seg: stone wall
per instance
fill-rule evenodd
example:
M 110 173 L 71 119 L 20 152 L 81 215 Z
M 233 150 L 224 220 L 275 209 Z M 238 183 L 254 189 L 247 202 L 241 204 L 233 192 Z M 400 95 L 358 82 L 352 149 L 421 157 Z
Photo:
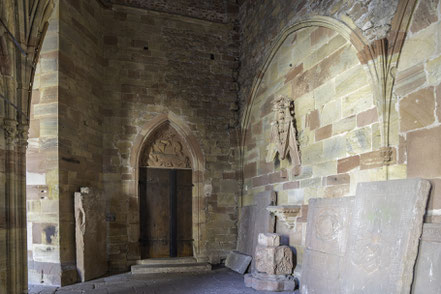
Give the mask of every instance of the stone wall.
M 385 38 L 391 27 L 391 23 L 397 9 L 398 0 L 388 1 L 379 1 L 373 0 L 363 1 L 349 0 L 351 1 L 336 0 L 316 1 L 312 0 L 302 1 L 283 1 L 272 0 L 268 1 L 244 1 L 239 10 L 240 30 L 240 59 L 241 63 L 240 76 L 240 95 L 242 103 L 245 104 L 249 98 L 252 83 L 259 72 L 260 68 L 265 61 L 281 30 L 291 25 L 315 16 L 328 16 L 340 21 L 351 27 L 359 30 L 366 39 L 371 40 Z
M 413 16 L 408 34 L 403 47 L 398 67 L 394 98 L 395 105 L 394 109 L 397 113 L 395 121 L 395 140 L 399 142 L 399 153 L 398 160 L 407 166 L 407 176 L 430 179 L 432 184 L 432 190 L 428 206 L 428 211 L 426 215 L 426 222 L 441 223 L 441 160 L 439 154 L 439 147 L 441 143 L 441 19 L 440 11 L 441 5 L 440 0 L 419 1 Z
M 108 250 L 111 269 L 115 271 L 126 270 L 128 264 L 140 258 L 139 247 L 139 210 L 137 194 L 137 174 L 138 164 L 136 157 L 142 146 L 138 145 L 152 129 L 144 128 L 159 115 L 170 115 L 178 120 L 181 128 L 187 129 L 200 149 L 205 160 L 200 167 L 192 167 L 199 173 L 193 173 L 194 195 L 193 201 L 194 211 L 200 211 L 201 218 L 194 220 L 194 229 L 200 232 L 200 252 L 195 252 L 198 258 L 217 262 L 226 255 L 228 251 L 235 248 L 236 236 L 238 182 L 236 178 L 237 117 L 235 73 L 238 66 L 237 58 L 238 54 L 237 36 L 231 24 L 215 23 L 179 16 L 138 9 L 116 6 L 111 10 L 105 10 L 106 31 L 104 37 L 104 53 L 108 62 L 105 68 L 106 78 L 102 102 L 104 117 L 104 184 L 109 222 Z M 205 195 L 201 200 L 197 195 Z
M 59 54 L 59 31 L 58 6 L 50 18 L 48 30 L 42 46 L 34 80 L 30 114 L 28 147 L 26 153 L 27 189 L 26 193 L 27 211 L 27 231 L 29 284 L 60 284 L 60 257 L 59 212 L 59 179 L 58 174 L 59 170 L 58 129 L 58 86 L 59 76 L 58 72 L 59 66 L 58 60 Z
M 244 131 L 243 146 L 243 167 L 244 183 L 242 201 L 244 216 L 263 191 L 277 191 L 278 205 L 303 204 L 302 215 L 295 230 L 290 230 L 279 222 L 276 230 L 289 238 L 290 244 L 297 247 L 298 261 L 301 265 L 306 226 L 307 200 L 313 197 L 340 197 L 354 194 L 358 182 L 403 178 L 409 177 L 404 156 L 405 143 L 399 136 L 399 126 L 404 124 L 399 118 L 398 104 L 394 104 L 389 111 L 391 122 L 386 135 L 382 128 L 384 123 L 381 119 L 383 103 L 379 94 L 379 87 L 352 37 L 356 32 L 367 46 L 375 41 L 389 36 L 398 1 L 381 4 L 373 1 L 362 3 L 355 1 L 308 1 L 287 3 L 278 1 L 268 1 L 262 2 L 247 1 L 240 7 L 241 65 L 239 77 L 242 125 Z M 276 155 L 275 143 L 271 137 L 271 124 L 275 121 L 271 103 L 281 94 L 295 100 L 295 121 L 303 171 L 295 177 L 290 159 L 279 161 Z M 287 33 L 286 29 L 314 18 L 315 23 L 308 23 L 305 28 Z M 351 33 L 345 35 L 340 25 L 350 29 Z M 433 16 L 431 21 L 438 21 L 438 12 Z M 431 107 L 422 106 L 429 113 Z M 281 40 L 279 36 L 288 36 Z
M 253 205 L 258 194 L 266 190 L 276 191 L 278 195 L 277 205 L 307 204 L 310 198 L 323 197 L 341 197 L 355 194 L 356 186 L 359 182 L 407 177 L 405 165 L 396 164 L 396 149 L 392 147 L 390 161 L 385 166 L 379 119 L 368 70 L 359 61 L 356 50 L 346 39 L 333 30 L 322 27 L 310 27 L 291 33 L 281 44 L 263 75 L 262 81 L 251 104 L 250 117 L 246 122 L 246 135 L 244 143 L 244 194 L 241 201 L 244 206 Z M 271 125 L 276 121 L 272 103 L 280 94 L 294 99 L 295 111 L 295 123 L 301 159 L 301 173 L 297 177 L 293 171 L 293 166 L 289 159 L 280 160 L 276 152 L 276 143 L 271 136 Z M 306 228 L 306 220 L 302 219 L 295 232 L 289 232 L 278 223 L 279 233 L 291 234 L 290 243 L 299 247 L 298 261 L 301 262 L 302 237 Z
M 102 43 L 102 28 L 100 20 L 103 8 L 95 1 L 57 1 L 57 9 L 52 15 L 48 32 L 44 40 L 35 78 L 32 100 L 30 128 L 27 155 L 27 184 L 29 283 L 45 283 L 53 285 L 66 285 L 77 281 L 77 273 L 75 262 L 74 192 L 78 191 L 81 186 L 88 185 L 102 191 L 102 128 L 101 92 L 103 72 Z
M 59 164 L 60 190 L 60 245 L 62 249 L 59 253 L 63 271 L 62 284 L 68 284 L 77 281 L 77 273 L 75 265 L 75 235 L 74 194 L 83 186 L 90 186 L 98 193 L 102 192 L 103 149 L 103 120 L 102 116 L 103 108 L 103 66 L 105 61 L 102 56 L 103 40 L 102 6 L 96 1 L 60 1 L 60 49 L 59 82 Z

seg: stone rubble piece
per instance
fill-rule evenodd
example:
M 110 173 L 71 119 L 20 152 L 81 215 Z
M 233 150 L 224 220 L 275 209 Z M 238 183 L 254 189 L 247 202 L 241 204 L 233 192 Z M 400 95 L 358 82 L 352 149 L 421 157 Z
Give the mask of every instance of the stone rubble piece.
M 93 189 L 86 187 L 81 187 L 80 192 L 74 193 L 75 221 L 76 257 L 76 261 L 77 271 L 82 282 L 94 279 L 104 275 L 107 271 L 106 240 L 105 205 L 104 200 L 100 193 L 96 193 Z
M 293 253 L 290 247 L 284 245 L 280 246 L 280 235 L 271 233 L 260 233 L 258 237 L 258 244 L 255 251 L 255 267 L 251 274 L 245 275 L 244 280 L 246 286 L 254 288 L 255 290 L 270 291 L 293 291 L 296 285 L 293 275 L 291 275 L 294 267 L 293 258 Z
M 415 268 L 415 276 L 412 289 L 412 293 L 419 294 L 417 293 L 432 294 L 439 294 L 441 287 L 441 224 L 431 223 L 426 223 L 423 227 L 423 232 L 420 244 L 417 262 Z
M 230 269 L 241 274 L 244 274 L 247 270 L 252 260 L 252 257 L 248 255 L 243 254 L 237 251 L 231 251 L 228 255 L 226 260 L 225 262 L 225 266 Z

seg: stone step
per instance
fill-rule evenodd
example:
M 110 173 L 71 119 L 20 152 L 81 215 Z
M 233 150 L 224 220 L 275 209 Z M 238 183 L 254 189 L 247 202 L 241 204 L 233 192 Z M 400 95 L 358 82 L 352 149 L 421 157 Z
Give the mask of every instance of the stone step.
M 132 265 L 131 270 L 132 274 L 147 274 L 168 273 L 173 273 L 196 272 L 206 272 L 211 271 L 211 264 L 207 263 L 185 263 L 183 264 L 144 264 Z
M 154 258 L 139 260 L 135 263 L 140 264 L 150 265 L 159 264 L 192 264 L 197 263 L 196 259 L 193 257 L 175 257 L 173 258 Z

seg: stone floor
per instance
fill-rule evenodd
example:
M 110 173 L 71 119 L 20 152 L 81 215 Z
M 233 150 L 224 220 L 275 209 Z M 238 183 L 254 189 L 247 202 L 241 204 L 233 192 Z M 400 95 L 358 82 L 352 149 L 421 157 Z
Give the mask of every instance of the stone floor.
M 189 294 L 222 294 L 273 293 L 275 292 L 257 291 L 244 287 L 243 276 L 225 268 L 220 268 L 206 273 L 181 273 L 138 275 L 134 275 L 127 273 L 99 279 L 92 281 L 60 288 L 37 286 L 31 286 L 29 293 L 34 294 L 110 294 L 116 293 L 145 294 L 166 294 L 170 293 Z

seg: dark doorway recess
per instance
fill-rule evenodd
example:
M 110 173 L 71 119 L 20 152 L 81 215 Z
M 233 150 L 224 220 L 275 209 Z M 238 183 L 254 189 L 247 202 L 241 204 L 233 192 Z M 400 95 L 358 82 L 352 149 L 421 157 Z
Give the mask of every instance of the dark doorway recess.
M 140 167 L 139 176 L 140 225 L 140 231 L 141 255 L 142 259 L 150 258 L 173 257 L 180 257 L 193 256 L 192 223 L 192 170 L 168 169 Z

